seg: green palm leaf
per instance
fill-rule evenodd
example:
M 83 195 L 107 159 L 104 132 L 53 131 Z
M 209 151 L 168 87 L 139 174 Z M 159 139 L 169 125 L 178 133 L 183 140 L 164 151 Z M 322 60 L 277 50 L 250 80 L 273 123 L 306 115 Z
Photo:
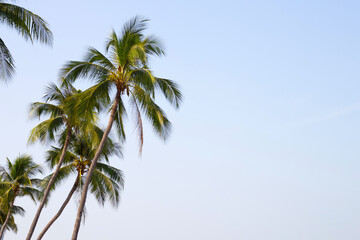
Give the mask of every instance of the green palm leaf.
M 55 133 L 63 127 L 64 121 L 63 117 L 59 117 L 51 118 L 42 122 L 32 129 L 29 139 L 28 138 L 29 143 L 33 143 L 39 140 L 44 142 L 48 139 L 54 141 L 56 136 Z
M 43 43 L 52 45 L 53 37 L 51 32 L 48 27 L 48 24 L 39 16 L 35 14 L 30 11 L 18 6 L 11 4 L 0 2 L 0 19 L 6 24 L 10 27 L 15 29 L 26 39 L 41 41 L 39 42 Z
M 1 38 L 0 39 L 0 79 L 6 80 L 10 79 L 15 71 L 14 61 L 11 54 L 9 50 Z
M 155 86 L 160 89 L 166 98 L 174 107 L 178 109 L 183 98 L 181 92 L 180 92 L 178 84 L 168 79 L 159 78 L 155 78 Z
M 48 27 L 46 21 L 39 16 L 26 9 L 13 4 L 6 3 L 2 0 L 0 3 L 0 21 L 5 24 L 11 28 L 16 30 L 20 35 L 27 40 L 34 41 L 38 41 L 45 44 L 52 45 L 53 40 L 53 36 L 51 32 Z M 10 80 L 15 70 L 14 62 L 9 50 L 2 39 L 0 39 L 0 79 L 5 81 Z

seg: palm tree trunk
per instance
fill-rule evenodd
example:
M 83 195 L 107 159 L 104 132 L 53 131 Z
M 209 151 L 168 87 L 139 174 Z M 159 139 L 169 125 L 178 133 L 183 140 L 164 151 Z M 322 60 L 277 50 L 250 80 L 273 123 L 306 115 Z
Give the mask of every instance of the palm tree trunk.
M 15 195 L 14 197 L 10 204 L 8 213 L 6 217 L 5 221 L 2 226 L 0 232 L 0 239 L 2 239 L 4 232 L 6 228 L 6 226 L 10 218 L 12 208 L 15 200 Z
M 81 197 L 79 205 L 76 219 L 73 231 L 72 240 L 77 240 L 77 238 L 80 226 L 82 216 L 86 200 L 88 188 L 89 186 L 92 174 L 95 169 L 96 165 L 106 141 L 111 129 L 117 112 L 117 108 L 119 103 L 120 97 L 120 92 L 118 89 L 116 95 L 111 111 L 111 113 L 107 127 L 104 133 L 98 148 L 93 159 L 88 172 L 87 175 L 83 188 Z
M 44 235 L 47 231 L 52 225 L 59 217 L 62 213 L 64 209 L 67 205 L 72 196 L 76 189 L 78 185 L 79 181 L 79 177 L 77 177 L 75 182 L 73 186 L 66 199 L 59 210 L 56 214 L 45 227 L 38 237 L 37 240 L 41 240 Z
M 40 215 L 46 201 L 52 185 L 57 175 L 65 157 L 65 154 L 67 150 L 70 141 L 71 133 L 71 128 L 72 127 L 68 126 L 67 133 L 64 145 L 63 150 L 56 168 L 45 190 L 44 195 L 39 205 L 38 209 L 34 218 L 26 239 L 26 240 L 30 240 L 32 236 L 34 231 Z

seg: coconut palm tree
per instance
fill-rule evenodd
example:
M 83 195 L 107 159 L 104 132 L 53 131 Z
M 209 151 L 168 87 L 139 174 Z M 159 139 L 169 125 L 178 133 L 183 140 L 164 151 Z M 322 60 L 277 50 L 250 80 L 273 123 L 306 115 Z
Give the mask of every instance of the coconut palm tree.
M 1 201 L 1 208 L 3 211 L 6 209 L 7 214 L 5 219 L 0 230 L 0 240 L 3 235 L 7 225 L 11 217 L 11 213 L 15 213 L 17 209 L 14 209 L 14 202 L 17 197 L 28 196 L 35 202 L 41 195 L 41 191 L 40 191 L 33 187 L 39 184 L 40 180 L 33 177 L 38 173 L 41 173 L 41 167 L 33 161 L 31 157 L 27 155 L 21 155 L 12 162 L 8 158 L 6 167 L 0 167 L 0 174 L 2 180 L 3 180 L 0 184 L 0 191 L 2 192 Z
M 40 123 L 32 129 L 29 139 L 29 143 L 33 143 L 37 141 L 54 141 L 58 140 L 62 146 L 62 152 L 54 172 L 48 182 L 48 186 L 45 188 L 44 193 L 30 228 L 28 239 L 30 239 L 49 194 L 51 188 L 59 171 L 65 156 L 65 154 L 70 143 L 72 134 L 80 129 L 84 130 L 88 124 L 87 123 L 96 119 L 96 115 L 92 115 L 92 119 L 85 121 L 84 118 L 74 118 L 70 110 L 66 106 L 66 102 L 74 95 L 80 93 L 70 84 L 59 89 L 54 83 L 53 85 L 48 86 L 44 98 L 45 102 L 36 102 L 31 104 L 30 111 L 30 117 L 32 118 L 46 116 L 50 117 Z
M 71 175 L 75 175 L 74 183 L 67 197 L 57 213 L 55 215 L 45 227 L 36 240 L 40 240 L 51 226 L 60 216 L 66 206 L 76 190 L 81 192 L 84 180 L 87 176 L 87 172 L 98 145 L 98 141 L 94 141 L 94 138 L 78 136 L 71 144 L 65 158 L 63 167 L 61 167 L 53 186 L 55 186 Z M 119 202 L 119 192 L 123 187 L 124 182 L 122 171 L 103 162 L 99 162 L 91 177 L 90 186 L 91 191 L 101 205 L 104 205 L 105 201 L 108 200 L 115 206 L 117 206 Z M 108 161 L 108 158 L 112 155 L 122 155 L 118 145 L 113 143 L 111 139 L 107 140 L 99 161 Z M 61 154 L 61 148 L 52 147 L 52 149 L 47 152 L 46 161 L 50 168 L 53 168 L 57 163 Z M 51 175 L 44 179 L 45 184 L 50 179 Z M 101 137 L 102 131 L 98 129 Z
M 5 23 L 9 27 L 14 29 L 27 40 L 34 41 L 39 41 L 45 44 L 52 45 L 53 37 L 51 32 L 48 27 L 48 23 L 39 16 L 26 9 L 13 4 L 7 3 L 3 0 L 0 0 L 0 22 Z M 12 56 L 9 50 L 5 44 L 2 38 L 0 38 L 0 80 L 5 81 L 9 80 L 12 76 L 14 72 L 14 61 Z
M 145 36 L 143 32 L 146 28 L 147 19 L 136 17 L 126 23 L 120 35 L 113 31 L 106 42 L 105 54 L 103 54 L 95 48 L 89 48 L 83 61 L 71 61 L 65 64 L 59 75 L 64 79 L 66 83 L 71 83 L 80 78 L 87 78 L 95 82 L 95 85 L 86 90 L 75 98 L 71 103 L 78 113 L 85 116 L 91 113 L 92 106 L 97 106 L 110 107 L 110 115 L 107 127 L 90 167 L 88 174 L 90 177 L 85 181 L 73 233 L 72 240 L 77 239 L 82 214 L 91 177 L 113 124 L 115 121 L 116 129 L 120 137 L 125 137 L 122 118 L 126 115 L 126 111 L 123 99 L 127 97 L 135 114 L 136 124 L 139 133 L 140 153 L 143 145 L 143 125 L 142 114 L 144 114 L 150 122 L 157 134 L 164 139 L 168 136 L 171 125 L 164 112 L 154 101 L 156 90 L 160 90 L 168 101 L 176 108 L 178 108 L 182 98 L 178 85 L 174 82 L 167 79 L 155 77 L 150 69 L 148 64 L 151 57 L 164 55 L 164 51 L 159 41 L 152 35 Z

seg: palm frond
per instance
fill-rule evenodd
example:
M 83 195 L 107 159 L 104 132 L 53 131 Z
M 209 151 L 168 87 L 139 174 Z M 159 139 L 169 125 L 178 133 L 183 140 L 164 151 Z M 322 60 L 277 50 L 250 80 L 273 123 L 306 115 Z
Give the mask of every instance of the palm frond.
M 131 70 L 130 77 L 131 81 L 142 88 L 153 97 L 154 97 L 155 91 L 154 93 L 155 88 L 155 84 L 156 80 L 151 71 L 147 69 L 142 68 L 140 69 L 136 69 L 132 71 Z
M 50 30 L 46 21 L 39 16 L 26 9 L 12 4 L 4 3 L 0 3 L 0 17 L 4 23 L 5 23 L 10 27 L 15 29 L 26 39 L 30 39 L 31 41 L 36 40 L 40 42 L 45 44 L 52 45 L 53 40 L 53 36 Z
M 15 205 L 13 205 L 11 212 L 13 214 L 17 214 L 21 216 L 24 216 L 25 215 L 25 211 L 22 207 Z
M 86 144 L 88 144 L 91 146 L 91 150 L 92 152 L 91 156 L 87 156 L 88 159 L 92 159 L 99 145 L 104 134 L 104 132 L 102 129 L 95 125 L 93 125 L 93 129 L 92 133 L 94 133 L 89 136 L 91 138 L 89 138 L 82 136 L 84 140 L 88 140 Z M 120 145 L 112 140 L 109 136 L 106 141 L 102 151 L 101 158 L 105 158 L 107 162 L 108 160 L 109 162 L 109 157 L 113 155 L 120 157 L 122 157 L 122 149 Z M 77 139 L 81 141 L 81 138 Z
M 134 115 L 135 113 L 135 126 L 138 132 L 139 150 L 140 155 L 142 152 L 143 144 L 144 140 L 143 131 L 143 123 L 141 114 L 139 106 L 136 99 L 133 97 L 132 96 L 130 103 L 132 104 Z
M 57 165 L 59 160 L 62 153 L 62 148 L 59 148 L 52 146 L 50 150 L 46 151 L 45 156 L 45 161 L 50 169 L 52 169 Z M 77 157 L 76 156 L 76 155 L 69 151 L 66 151 L 65 153 L 65 157 L 63 161 L 63 163 L 64 165 L 72 163 Z
M 32 187 L 22 187 L 19 192 L 18 196 L 27 196 L 36 203 L 37 201 L 41 199 L 42 195 L 42 193 L 41 191 L 36 189 Z
M 125 23 L 123 28 L 122 35 L 125 36 L 131 34 L 140 34 L 145 30 L 147 26 L 147 22 L 151 20 L 148 19 L 140 16 L 135 16 Z
M 165 140 L 166 140 L 170 132 L 171 128 L 171 123 L 167 118 L 164 112 L 154 101 L 148 93 L 141 88 L 137 86 L 135 86 L 132 92 L 131 101 L 132 103 L 136 103 L 145 114 L 148 119 L 152 125 L 155 132 L 156 133 Z
M 0 182 L 0 195 L 6 194 L 4 193 L 9 190 L 12 186 L 10 182 Z
M 60 71 L 59 76 L 63 82 L 67 82 L 71 83 L 75 81 L 76 79 L 80 78 L 84 78 L 88 77 L 89 78 L 100 82 L 100 81 L 104 79 L 104 76 L 108 76 L 111 72 L 106 68 L 98 64 L 90 62 L 84 61 L 71 61 L 67 63 L 66 63 L 62 69 Z
M 124 119 L 127 115 L 126 109 L 122 100 L 122 98 L 120 98 L 118 105 L 118 109 L 116 114 L 114 122 L 115 124 L 115 128 L 118 136 L 121 141 L 125 141 L 126 137 L 124 127 L 123 121 Z
M 95 170 L 91 178 L 90 185 L 90 189 L 91 193 L 93 193 L 98 202 L 102 205 L 104 205 L 104 204 L 107 199 L 111 202 L 113 206 L 117 206 L 119 202 L 120 198 L 120 194 L 119 193 L 121 188 L 118 184 L 117 182 L 116 182 L 99 171 Z
M 66 98 L 66 94 L 64 91 L 64 89 L 60 89 L 56 84 L 52 83 L 50 85 L 46 86 L 45 95 L 44 93 L 43 100 L 44 98 L 46 102 L 52 101 L 56 101 L 57 104 L 61 104 L 65 99 Z
M 98 50 L 92 47 L 91 46 L 88 50 L 87 54 L 85 57 L 86 60 L 91 63 L 95 63 L 101 66 L 109 71 L 109 72 L 112 71 L 116 70 L 116 68 L 110 60 Z
M 70 111 L 74 113 L 79 113 L 75 117 L 86 119 L 87 121 L 94 122 L 96 119 L 93 118 L 97 115 L 94 115 L 94 109 L 100 111 L 110 103 L 110 98 L 109 93 L 114 86 L 110 80 L 106 80 L 101 82 L 78 94 L 73 96 L 67 103 L 67 108 L 72 110 Z
M 0 39 L 0 79 L 4 81 L 6 81 L 12 77 L 15 71 L 14 61 L 11 54 L 9 50 L 1 38 Z
M 47 115 L 53 118 L 62 116 L 64 114 L 64 110 L 58 106 L 49 103 L 37 102 L 33 102 L 35 103 L 31 103 L 29 109 L 29 118 L 33 119 L 34 118 L 41 118 L 41 116 Z
M 55 133 L 63 127 L 64 121 L 63 117 L 61 116 L 59 117 L 51 118 L 47 120 L 45 120 L 32 129 L 28 141 L 28 143 L 33 143 L 39 140 L 44 142 L 47 140 L 55 141 Z
M 143 44 L 146 54 L 150 56 L 153 55 L 161 56 L 166 54 L 162 43 L 158 38 L 153 35 L 149 35 L 143 40 Z
M 6 226 L 6 230 L 11 230 L 16 233 L 17 233 L 18 229 L 16 224 L 14 218 L 13 214 L 11 214 L 8 222 Z M 7 213 L 1 213 L 0 211 L 0 227 L 2 226 L 6 218 Z
M 180 103 L 182 102 L 182 98 L 183 98 L 179 87 L 177 83 L 168 79 L 160 78 L 155 78 L 155 86 L 161 90 L 167 100 L 177 109 L 180 107 Z
M 50 190 L 51 192 L 54 190 L 65 180 L 72 174 L 76 173 L 76 168 L 75 170 L 74 164 L 69 164 L 60 168 L 58 173 Z M 43 179 L 40 185 L 40 188 L 44 190 L 47 187 L 51 177 L 54 175 L 52 174 L 50 174 Z
M 113 180 L 118 183 L 121 187 L 122 189 L 124 186 L 124 175 L 122 171 L 121 170 L 111 166 L 110 165 L 99 162 L 98 164 L 97 162 L 96 169 L 99 171 L 103 173 L 109 178 Z

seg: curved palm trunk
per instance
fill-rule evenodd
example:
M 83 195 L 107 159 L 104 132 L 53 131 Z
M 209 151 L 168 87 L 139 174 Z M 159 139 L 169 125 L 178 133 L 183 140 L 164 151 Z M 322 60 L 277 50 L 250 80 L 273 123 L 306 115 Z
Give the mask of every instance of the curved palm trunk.
M 73 231 L 72 240 L 77 240 L 77 238 L 80 226 L 82 216 L 86 200 L 88 188 L 89 186 L 92 174 L 95 169 L 98 160 L 100 156 L 105 143 L 112 127 L 116 114 L 120 98 L 120 92 L 118 89 L 116 95 L 111 111 L 111 113 L 107 127 L 104 133 L 98 148 L 93 159 L 88 172 L 87 175 L 83 188 L 79 205 L 76 219 Z
M 9 210 L 4 223 L 3 224 L 0 231 L 0 239 L 2 239 L 4 232 L 6 228 L 6 226 L 10 218 L 12 208 L 15 200 L 15 195 L 14 198 L 11 202 L 9 208 Z
M 38 237 L 37 240 L 41 240 L 44 235 L 47 231 L 52 225 L 59 217 L 62 213 L 64 209 L 67 205 L 73 194 L 78 186 L 79 181 L 79 177 L 77 177 L 75 182 L 65 201 L 64 202 L 57 213 L 56 214 L 45 227 Z
M 45 190 L 44 195 L 39 205 L 38 209 L 34 218 L 26 239 L 26 240 L 30 240 L 32 236 L 39 218 L 39 217 L 44 206 L 49 193 L 55 179 L 57 175 L 65 157 L 65 154 L 67 150 L 70 141 L 71 133 L 71 128 L 69 125 L 68 128 L 64 146 L 63 150 L 56 168 Z

